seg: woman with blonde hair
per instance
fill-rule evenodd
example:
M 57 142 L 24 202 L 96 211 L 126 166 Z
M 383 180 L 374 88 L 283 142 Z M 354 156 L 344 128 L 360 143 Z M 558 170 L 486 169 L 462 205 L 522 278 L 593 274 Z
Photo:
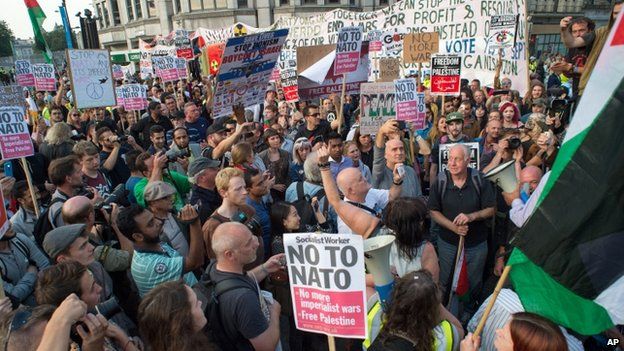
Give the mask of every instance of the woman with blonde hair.
M 43 142 L 39 148 L 39 152 L 46 158 L 47 162 L 51 162 L 52 160 L 66 156 L 71 155 L 74 144 L 74 141 L 71 139 L 72 135 L 72 128 L 67 123 L 61 122 L 55 124 L 48 129 Z
M 296 140 L 294 144 L 293 149 L 289 171 L 290 182 L 299 182 L 305 180 L 303 166 L 308 154 L 312 151 L 312 146 L 310 142 L 304 137 L 303 137 Z

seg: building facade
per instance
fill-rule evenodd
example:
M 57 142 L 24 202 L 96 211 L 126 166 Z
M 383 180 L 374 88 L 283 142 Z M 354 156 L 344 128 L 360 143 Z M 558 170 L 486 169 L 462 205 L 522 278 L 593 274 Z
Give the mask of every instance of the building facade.
M 238 22 L 257 27 L 266 27 L 283 16 L 308 16 L 340 8 L 356 11 L 371 11 L 393 4 L 396 0 L 93 0 L 93 5 L 98 22 L 99 41 L 103 47 L 111 50 L 114 61 L 138 61 L 138 44 L 139 38 L 150 42 L 156 35 L 167 34 L 176 29 L 184 29 L 193 30 L 200 27 L 212 29 L 226 27 Z M 530 53 L 535 53 L 560 51 L 566 52 L 559 38 L 559 22 L 562 17 L 569 15 L 574 17 L 585 15 L 595 20 L 598 25 L 606 23 L 613 0 L 528 0 L 527 7 L 530 18 Z

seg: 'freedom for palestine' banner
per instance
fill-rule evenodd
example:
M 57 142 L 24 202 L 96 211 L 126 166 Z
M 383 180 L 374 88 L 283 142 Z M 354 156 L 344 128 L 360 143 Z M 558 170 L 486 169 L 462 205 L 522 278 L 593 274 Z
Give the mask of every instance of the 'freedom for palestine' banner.
M 517 236 L 516 245 L 510 259 L 512 282 L 526 310 L 542 315 L 583 335 L 597 334 L 617 324 L 624 324 L 624 257 L 621 252 L 624 242 L 624 147 L 618 131 L 624 130 L 624 66 L 620 63 L 624 54 L 624 16 L 621 12 L 599 57 L 559 152 L 552 170 L 545 184 L 534 212 Z

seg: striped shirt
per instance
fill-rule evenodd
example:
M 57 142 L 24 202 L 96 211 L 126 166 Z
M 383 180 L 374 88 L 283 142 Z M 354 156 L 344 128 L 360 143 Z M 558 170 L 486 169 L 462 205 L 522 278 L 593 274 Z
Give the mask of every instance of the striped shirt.
M 495 351 L 494 343 L 497 329 L 502 329 L 511 318 L 512 314 L 525 311 L 517 294 L 513 291 L 509 289 L 501 289 L 500 293 L 494 304 L 492 309 L 486 321 L 485 326 L 481 335 L 481 351 Z M 490 295 L 483 303 L 470 321 L 467 328 L 469 332 L 474 332 L 482 316 L 491 297 Z M 567 342 L 569 351 L 583 351 L 583 345 L 579 340 L 567 333 L 565 329 L 560 327 Z
M 160 244 L 163 251 L 151 251 L 135 248 L 131 266 L 131 272 L 141 297 L 142 297 L 153 288 L 164 282 L 176 280 L 182 277 L 187 285 L 192 286 L 198 282 L 194 275 L 190 272 L 183 274 L 184 258 L 169 245 L 165 243 Z

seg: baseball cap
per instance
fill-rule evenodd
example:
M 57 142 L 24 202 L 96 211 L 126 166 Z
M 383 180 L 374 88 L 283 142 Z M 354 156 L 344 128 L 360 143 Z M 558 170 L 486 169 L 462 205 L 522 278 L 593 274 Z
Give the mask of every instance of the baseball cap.
M 187 175 L 189 177 L 195 177 L 199 173 L 204 170 L 208 168 L 219 168 L 222 162 L 205 157 L 198 157 L 191 162 L 188 168 Z
M 51 259 L 55 260 L 59 254 L 66 250 L 74 241 L 84 233 L 87 224 L 72 224 L 70 225 L 65 225 L 52 230 L 45 235 L 42 245 L 44 250 Z
M 464 120 L 463 115 L 459 112 L 452 112 L 448 114 L 447 113 L 445 120 L 446 118 L 446 123 L 449 123 L 453 121 L 459 121 L 463 122 Z
M 211 134 L 218 133 L 222 132 L 226 130 L 225 123 L 231 119 L 227 117 L 223 117 L 215 120 L 214 121 L 206 130 L 207 134 Z
M 154 181 L 148 183 L 144 190 L 144 199 L 146 202 L 151 201 L 155 201 L 167 197 L 176 193 L 176 191 L 174 187 L 167 183 L 162 181 Z

